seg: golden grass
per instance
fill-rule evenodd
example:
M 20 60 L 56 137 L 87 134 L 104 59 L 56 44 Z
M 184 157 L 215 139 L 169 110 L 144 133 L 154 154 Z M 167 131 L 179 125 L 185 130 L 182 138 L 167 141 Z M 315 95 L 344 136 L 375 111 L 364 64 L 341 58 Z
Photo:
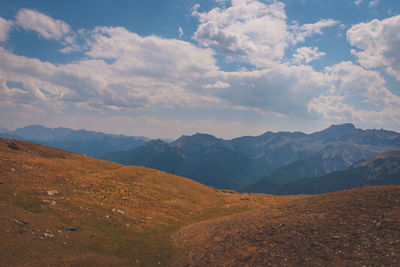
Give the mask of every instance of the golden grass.
M 31 266 L 97 266 L 101 265 L 138 266 L 172 266 L 178 254 L 171 242 L 171 236 L 185 226 L 209 219 L 233 214 L 263 206 L 277 197 L 256 194 L 252 195 L 218 191 L 186 178 L 142 167 L 125 166 L 23 141 L 14 141 L 19 149 L 15 150 L 8 146 L 10 140 L 0 138 L 0 257 L 4 266 L 24 265 Z M 26 225 L 20 226 L 13 220 L 28 221 Z M 46 193 L 50 190 L 56 190 L 58 194 L 51 196 Z M 69 232 L 66 227 L 79 227 L 77 231 Z

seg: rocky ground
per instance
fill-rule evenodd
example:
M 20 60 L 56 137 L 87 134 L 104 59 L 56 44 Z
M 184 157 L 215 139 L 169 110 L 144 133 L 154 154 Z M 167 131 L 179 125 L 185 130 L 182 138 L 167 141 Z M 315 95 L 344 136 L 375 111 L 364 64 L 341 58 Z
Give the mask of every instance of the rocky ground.
M 283 203 L 278 202 L 273 206 L 223 218 L 208 221 L 189 226 L 183 229 L 174 236 L 175 243 L 178 248 L 185 256 L 178 259 L 179 265 L 202 266 L 266 266 L 400 266 L 400 187 L 382 186 L 384 187 L 370 187 L 321 195 L 312 196 Z

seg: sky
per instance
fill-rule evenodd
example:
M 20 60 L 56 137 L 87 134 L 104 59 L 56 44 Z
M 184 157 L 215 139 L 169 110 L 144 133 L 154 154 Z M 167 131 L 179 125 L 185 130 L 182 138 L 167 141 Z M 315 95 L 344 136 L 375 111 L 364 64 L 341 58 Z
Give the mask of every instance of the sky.
M 400 1 L 396 0 L 201 0 L 136 0 L 72 0 L 66 1 L 44 0 L 0 0 L 0 127 L 12 129 L 32 124 L 39 124 L 51 127 L 65 127 L 155 138 L 175 138 L 200 132 L 228 139 L 245 135 L 258 135 L 268 131 L 292 131 L 315 132 L 332 124 L 353 123 L 359 128 L 383 128 L 400 132 Z

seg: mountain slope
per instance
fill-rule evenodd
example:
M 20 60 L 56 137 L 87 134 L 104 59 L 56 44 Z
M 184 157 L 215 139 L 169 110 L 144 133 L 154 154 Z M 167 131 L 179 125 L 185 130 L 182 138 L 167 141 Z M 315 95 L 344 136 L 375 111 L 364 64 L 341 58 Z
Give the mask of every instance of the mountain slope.
M 11 131 L 4 128 L 0 130 L 0 137 L 11 138 L 22 140 L 26 140 L 66 150 L 77 153 L 88 154 L 86 155 L 98 157 L 108 152 L 120 150 L 127 150 L 135 148 L 145 143 L 148 139 L 141 137 L 135 137 L 111 134 L 106 134 L 98 132 L 82 130 L 74 130 L 61 127 L 53 129 L 38 125 L 31 125 Z
M 346 170 L 334 172 L 320 177 L 306 178 L 287 183 L 275 189 L 274 192 L 278 194 L 314 194 L 330 192 L 359 187 L 371 185 L 400 185 L 400 151 L 391 151 L 371 158 L 356 164 Z
M 186 136 L 181 137 L 170 145 L 160 140 L 153 140 L 138 148 L 129 151 L 113 152 L 105 154 L 100 158 L 113 161 L 128 165 L 137 165 L 149 167 L 168 172 L 174 171 L 174 173 L 193 179 L 204 184 L 219 188 L 234 188 L 239 186 L 249 180 L 249 175 L 252 171 L 253 163 L 247 156 L 237 150 L 222 139 L 218 139 L 210 135 L 198 134 L 190 137 Z
M 400 248 L 399 244 L 400 236 L 400 186 L 395 186 L 364 188 L 296 199 L 286 202 L 279 202 L 266 208 L 203 222 L 183 228 L 173 237 L 175 245 L 182 252 L 183 256 L 177 259 L 176 266 L 328 266 L 385 266 L 398 265 L 400 261 Z
M 129 152 L 117 152 L 105 155 L 101 158 L 125 164 L 142 165 L 166 171 L 174 170 L 177 174 L 185 176 L 214 187 L 237 189 L 247 188 L 251 192 L 271 192 L 276 187 L 293 180 L 324 175 L 333 171 L 343 170 L 361 160 L 391 150 L 400 149 L 400 133 L 383 130 L 363 130 L 355 128 L 351 123 L 341 125 L 333 125 L 326 129 L 312 134 L 283 132 L 274 133 L 270 132 L 254 137 L 242 137 L 229 140 L 225 140 L 206 134 L 196 134 L 192 136 L 183 136 L 171 144 L 164 143 L 164 150 L 149 149 L 150 144 L 133 150 Z M 257 184 L 247 187 L 259 180 L 261 184 Z M 261 188 L 269 188 L 268 191 Z
M 156 169 L 168 172 L 179 168 L 183 163 L 183 158 L 174 148 L 170 147 L 167 143 L 160 140 L 152 140 L 137 148 L 137 149 L 126 151 L 120 151 L 107 153 L 100 158 L 112 161 L 127 165 L 136 165 L 155 168 Z
M 24 141 L 9 140 L 0 138 L 0 252 L 1 266 L 22 266 L 27 263 L 31 266 L 107 266 L 111 265 L 126 266 L 140 265 L 149 266 L 172 266 L 171 261 L 177 253 L 171 245 L 169 235 L 183 226 L 207 219 L 231 214 L 263 206 L 277 197 L 257 195 L 241 194 L 216 190 L 188 179 L 144 167 L 126 166 Z

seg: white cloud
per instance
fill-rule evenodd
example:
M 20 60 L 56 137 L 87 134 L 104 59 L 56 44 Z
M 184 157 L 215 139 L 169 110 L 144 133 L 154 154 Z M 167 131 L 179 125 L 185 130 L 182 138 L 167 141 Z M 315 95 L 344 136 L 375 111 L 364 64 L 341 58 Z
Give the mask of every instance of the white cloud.
M 308 107 L 309 112 L 314 112 L 318 114 L 328 121 L 337 123 L 350 122 L 348 121 L 367 123 L 371 125 L 379 125 L 383 127 L 400 122 L 400 97 L 390 92 L 385 86 L 385 81 L 378 72 L 364 69 L 350 62 L 343 62 L 326 69 L 329 86 L 326 92 L 314 98 L 309 102 Z
M 218 81 L 213 84 L 208 84 L 203 87 L 207 88 L 227 88 L 231 87 L 229 83 L 227 83 L 220 81 Z
M 320 52 L 317 46 L 312 48 L 308 47 L 301 47 L 296 49 L 296 53 L 293 56 L 293 62 L 297 64 L 299 64 L 303 62 L 308 63 L 314 60 L 316 60 L 320 58 L 321 57 L 326 55 L 325 52 Z
M 367 23 L 359 23 L 350 28 L 347 32 L 347 38 L 352 46 L 354 46 L 359 50 L 352 50 L 352 53 L 357 57 L 360 64 L 367 68 L 373 68 L 381 66 L 387 67 L 387 72 L 400 80 L 400 53 L 397 52 L 400 51 L 400 15 L 381 20 L 375 19 Z
M 379 0 L 373 0 L 369 2 L 369 7 L 372 7 L 370 8 L 375 7 L 379 4 Z
M 183 38 L 182 37 L 184 34 L 182 27 L 179 27 L 178 32 L 179 30 L 179 38 Z
M 26 30 L 32 30 L 38 32 L 43 38 L 48 39 L 60 40 L 66 35 L 71 32 L 70 26 L 66 23 L 60 20 L 54 19 L 51 17 L 37 11 L 26 9 L 21 9 L 16 16 L 16 24 L 25 29 Z
M 160 38 L 156 36 L 143 37 L 122 27 L 98 27 L 83 34 L 87 39 L 86 57 L 68 64 L 56 64 L 16 55 L 0 46 L 0 93 L 1 111 L 7 108 L 17 115 L 22 109 L 38 116 L 50 115 L 70 107 L 110 114 L 115 111 L 122 110 L 141 112 L 149 108 L 167 109 L 176 107 L 197 108 L 232 109 L 284 118 L 309 118 L 311 113 L 327 120 L 338 122 L 349 120 L 400 121 L 400 98 L 386 89 L 384 79 L 375 71 L 364 69 L 371 67 L 386 66 L 389 73 L 400 76 L 399 36 L 399 22 L 397 17 L 355 25 L 347 33 L 347 39 L 359 50 L 354 52 L 363 67 L 345 61 L 319 72 L 304 64 L 326 55 L 316 47 L 301 47 L 296 49 L 292 59 L 285 60 L 285 48 L 303 41 L 312 34 L 322 34 L 324 28 L 338 25 L 338 20 L 324 19 L 312 24 L 287 26 L 283 3 L 275 1 L 266 3 L 254 0 L 233 0 L 229 8 L 216 8 L 200 14 L 196 6 L 192 12 L 201 21 L 194 36 L 201 47 L 181 40 Z M 198 119 L 192 123 L 169 120 L 164 122 L 155 118 L 143 117 L 131 123 L 143 129 L 143 134 L 170 128 L 176 133 L 195 131 L 204 131 L 229 136 L 228 129 L 239 133 L 249 126 L 236 122 L 222 123 Z M 22 27 L 24 19 L 29 18 L 32 23 L 30 29 L 38 32 L 44 38 L 69 43 L 64 52 L 74 48 L 74 31 L 61 22 L 35 11 L 22 10 L 18 24 Z M 215 50 L 208 47 L 216 47 L 238 60 L 249 62 L 259 68 L 252 71 L 245 70 L 225 72 L 218 69 Z M 8 88 L 7 81 L 22 82 L 23 88 Z M 37 28 L 38 21 L 46 21 L 44 28 Z M 118 121 L 115 117 L 109 125 Z M 177 29 L 183 34 L 182 28 Z
M 305 24 L 301 26 L 296 25 L 292 26 L 293 30 L 294 39 L 293 42 L 295 43 L 300 42 L 304 42 L 306 38 L 315 34 L 322 34 L 322 29 L 323 29 L 327 27 L 331 27 L 336 25 L 340 23 L 340 21 L 332 19 L 323 19 L 315 23 Z
M 0 42 L 5 42 L 8 38 L 8 34 L 10 30 L 12 27 L 13 23 L 10 21 L 3 19 L 5 18 L 0 17 Z
M 285 55 L 285 49 L 290 46 L 299 42 L 304 42 L 306 38 L 314 34 L 322 34 L 322 29 L 336 25 L 340 22 L 332 19 L 323 19 L 315 23 L 302 25 L 294 25 L 288 26 L 286 21 L 285 4 L 278 1 L 270 1 L 266 3 L 256 0 L 232 0 L 230 8 L 222 8 L 218 7 L 206 12 L 201 13 L 197 11 L 198 5 L 194 7 L 192 14 L 198 18 L 200 23 L 193 37 L 200 45 L 208 47 L 217 47 L 219 51 L 226 55 L 234 56 L 231 60 L 245 61 L 249 62 L 257 67 L 266 67 L 282 61 Z
M 214 8 L 208 12 L 200 13 L 195 8 L 192 14 L 198 18 L 200 23 L 194 35 L 194 39 L 201 45 L 206 46 L 216 46 L 222 53 L 235 55 L 247 59 L 254 65 L 261 66 L 270 64 L 272 60 L 281 59 L 284 55 L 284 51 L 287 46 L 287 41 L 289 38 L 289 34 L 287 30 L 286 17 L 283 3 L 275 1 L 268 4 L 254 0 L 233 0 L 230 7 L 226 8 Z
M 199 48 L 187 42 L 165 39 L 154 36 L 142 37 L 123 28 L 104 28 L 94 29 L 90 43 L 90 49 L 87 53 L 90 59 L 83 59 L 74 63 L 56 65 L 38 60 L 16 55 L 0 47 L 0 75 L 1 81 L 9 81 L 22 82 L 25 89 L 24 93 L 16 90 L 21 98 L 23 93 L 25 99 L 31 98 L 31 105 L 50 111 L 73 105 L 91 110 L 101 111 L 127 109 L 133 110 L 146 108 L 155 105 L 167 107 L 180 106 L 192 106 L 214 104 L 221 101 L 203 89 L 203 84 L 197 84 L 196 79 L 206 77 L 218 70 L 215 63 L 213 50 Z M 39 96 L 57 104 L 59 106 L 39 105 L 33 100 L 40 95 L 41 89 L 46 90 L 50 94 Z M 8 103 L 17 99 L 8 97 Z M 104 61 L 110 60 L 109 64 Z
M 20 9 L 16 15 L 15 24 L 21 27 L 26 30 L 31 30 L 36 32 L 43 38 L 50 40 L 55 40 L 66 46 L 58 51 L 65 53 L 69 53 L 73 51 L 77 51 L 81 49 L 76 43 L 77 33 L 73 32 L 70 26 L 65 22 L 61 20 L 55 19 L 49 16 L 37 11 L 28 9 Z
M 317 72 L 310 67 L 305 65 L 295 66 L 284 64 L 277 64 L 272 68 L 248 72 L 246 71 L 229 73 L 225 73 L 225 80 L 232 87 L 221 89 L 215 92 L 220 98 L 229 103 L 229 105 L 238 108 L 254 110 L 260 113 L 274 113 L 279 116 L 284 116 L 303 117 L 307 116 L 307 103 L 318 93 L 325 83 L 324 74 Z
M 354 3 L 355 5 L 359 6 L 361 4 L 362 0 L 355 0 Z

